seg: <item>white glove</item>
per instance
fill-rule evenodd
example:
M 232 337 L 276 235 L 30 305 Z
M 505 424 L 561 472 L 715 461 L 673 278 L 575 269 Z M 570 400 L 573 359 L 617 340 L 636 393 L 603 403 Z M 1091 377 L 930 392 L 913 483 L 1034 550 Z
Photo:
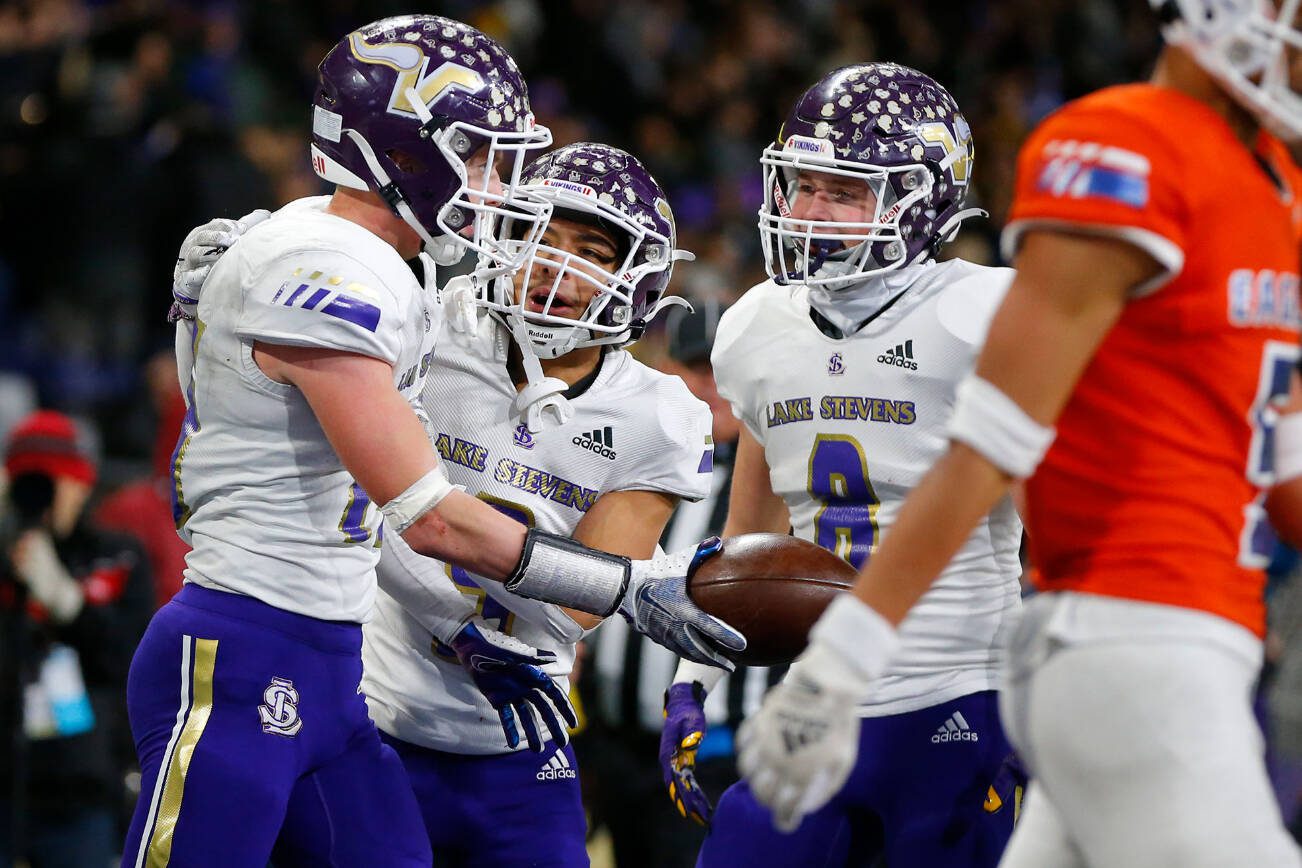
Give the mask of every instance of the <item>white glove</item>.
M 10 554 L 18 578 L 26 585 L 31 597 L 45 609 L 53 622 L 61 624 L 70 622 L 78 615 L 85 602 L 80 583 L 72 577 L 59 559 L 51 537 L 45 530 L 33 529 L 20 535 Z
M 265 209 L 258 209 L 236 220 L 216 218 L 191 230 L 182 243 L 177 257 L 173 278 L 174 305 L 172 311 L 172 318 L 194 319 L 203 284 L 212 266 L 239 237 L 254 226 L 270 217 L 270 212 Z
M 806 815 L 820 809 L 842 788 L 856 762 L 859 736 L 858 703 L 867 695 L 875 678 L 884 670 L 899 641 L 895 630 L 882 616 L 850 594 L 843 594 L 834 601 L 810 633 L 811 644 L 792 666 L 782 682 L 768 693 L 760 710 L 744 723 L 738 733 L 738 768 L 758 800 L 772 809 L 775 826 L 784 833 L 794 831 Z

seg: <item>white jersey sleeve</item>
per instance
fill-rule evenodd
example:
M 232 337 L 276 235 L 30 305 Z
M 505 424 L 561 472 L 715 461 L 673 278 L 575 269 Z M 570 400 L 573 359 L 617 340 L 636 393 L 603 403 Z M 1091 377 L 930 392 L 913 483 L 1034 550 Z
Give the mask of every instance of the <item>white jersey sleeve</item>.
M 720 317 L 711 354 L 711 362 L 718 392 L 731 406 L 734 414 L 762 445 L 765 435 L 764 406 L 760 398 L 763 392 L 759 381 L 766 375 L 760 354 L 764 341 L 780 341 L 783 336 L 772 327 L 772 318 L 761 316 L 766 306 L 777 302 L 788 303 L 791 289 L 777 285 L 769 281 L 753 287 Z M 754 334 L 756 329 L 766 331 L 764 335 Z
M 674 495 L 689 501 L 697 501 L 709 495 L 714 449 L 712 434 L 712 419 L 708 406 L 693 396 L 680 378 L 661 375 L 648 384 L 651 388 L 649 398 L 657 412 L 651 418 L 646 442 L 634 444 L 635 455 L 639 457 L 624 483 L 625 490 L 648 490 Z
M 397 364 L 402 327 L 408 312 L 374 272 L 343 251 L 307 248 L 290 251 L 247 276 L 243 308 L 236 324 L 236 333 L 241 339 L 359 353 Z

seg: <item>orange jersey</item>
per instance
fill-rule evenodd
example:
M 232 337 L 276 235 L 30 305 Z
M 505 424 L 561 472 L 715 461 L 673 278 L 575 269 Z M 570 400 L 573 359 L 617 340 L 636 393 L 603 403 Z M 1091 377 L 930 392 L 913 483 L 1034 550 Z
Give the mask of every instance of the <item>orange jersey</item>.
M 1080 591 L 1201 609 L 1228 618 L 1260 634 L 1264 632 L 1263 571 L 1273 537 L 1265 520 L 1259 491 L 1273 482 L 1272 401 L 1284 395 L 1299 353 L 1299 240 L 1302 236 L 1302 176 L 1279 141 L 1263 133 L 1254 153 L 1237 140 L 1225 120 L 1204 104 L 1175 91 L 1144 84 L 1106 89 L 1070 104 L 1046 120 L 1023 146 L 1005 248 L 1013 251 L 1021 234 L 1038 229 L 1068 229 L 1120 237 L 1142 248 L 1167 269 L 1161 279 L 1138 289 L 1086 369 L 1057 425 L 1057 439 L 1027 486 L 1027 527 L 1042 589 Z

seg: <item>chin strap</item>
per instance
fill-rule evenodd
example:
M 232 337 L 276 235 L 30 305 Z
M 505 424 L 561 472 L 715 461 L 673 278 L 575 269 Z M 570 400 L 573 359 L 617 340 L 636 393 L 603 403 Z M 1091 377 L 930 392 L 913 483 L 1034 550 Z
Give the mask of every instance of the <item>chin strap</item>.
M 990 216 L 984 209 L 976 208 L 969 208 L 959 211 L 937 229 L 934 235 L 943 243 L 949 240 L 956 234 L 961 223 L 965 220 L 974 217 L 986 217 Z
M 474 333 L 478 326 L 478 305 L 476 304 L 477 292 L 473 278 L 469 275 L 460 275 L 450 279 L 445 285 L 440 293 L 446 319 L 453 330 L 462 333 Z
M 530 433 L 538 433 L 545 428 L 545 418 L 549 416 L 556 427 L 563 425 L 573 416 L 573 409 L 562 393 L 570 387 L 565 381 L 544 375 L 541 365 L 529 339 L 526 325 L 521 317 L 507 317 L 512 334 L 521 353 L 522 363 L 528 384 L 517 395 L 513 404 L 513 410 L 522 417 Z

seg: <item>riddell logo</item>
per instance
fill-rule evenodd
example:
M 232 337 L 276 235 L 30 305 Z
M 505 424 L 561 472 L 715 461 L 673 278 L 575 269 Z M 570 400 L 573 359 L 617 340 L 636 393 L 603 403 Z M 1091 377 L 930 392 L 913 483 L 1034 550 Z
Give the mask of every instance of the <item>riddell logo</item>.
M 937 729 L 936 733 L 932 735 L 930 740 L 934 744 L 965 741 L 976 742 L 980 740 L 977 733 L 971 729 L 961 712 L 956 711 Z
M 613 449 L 613 432 L 611 426 L 606 426 L 572 438 L 573 444 L 593 452 L 613 461 L 616 457 L 616 453 Z
M 918 367 L 913 354 L 912 341 L 911 339 L 886 351 L 877 357 L 877 362 L 916 371 Z
M 571 779 L 576 778 L 576 772 L 570 765 L 564 753 L 558 750 L 551 758 L 536 774 L 536 779 L 542 781 L 552 780 Z

